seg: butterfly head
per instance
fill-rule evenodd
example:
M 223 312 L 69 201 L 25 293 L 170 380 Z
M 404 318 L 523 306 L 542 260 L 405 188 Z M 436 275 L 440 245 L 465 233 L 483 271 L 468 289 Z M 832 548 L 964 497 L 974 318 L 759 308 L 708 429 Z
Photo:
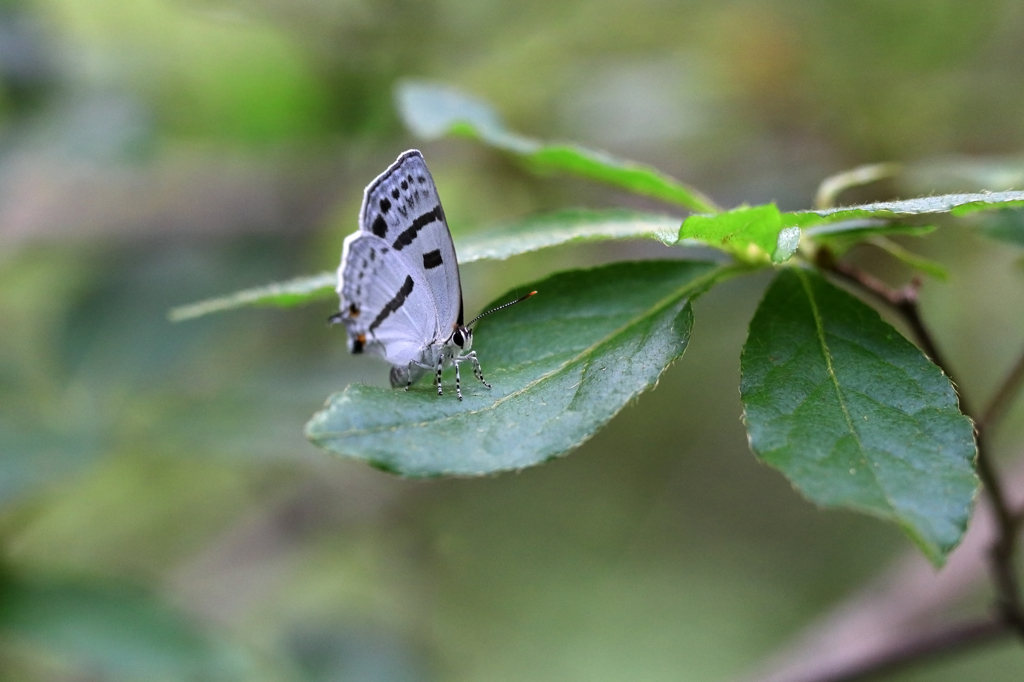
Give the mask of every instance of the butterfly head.
M 454 344 L 464 351 L 469 351 L 472 345 L 473 335 L 472 329 L 464 325 L 457 325 L 450 339 L 450 343 Z

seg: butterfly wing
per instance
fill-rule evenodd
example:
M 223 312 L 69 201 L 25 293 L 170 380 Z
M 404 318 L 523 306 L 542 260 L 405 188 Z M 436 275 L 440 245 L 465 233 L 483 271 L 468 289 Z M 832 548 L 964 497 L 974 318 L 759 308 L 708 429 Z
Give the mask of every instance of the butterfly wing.
M 422 274 L 410 270 L 406 260 L 386 241 L 374 235 L 358 231 L 345 239 L 339 277 L 338 291 L 341 299 L 340 319 L 345 324 L 350 351 L 381 356 L 393 365 L 406 365 L 413 361 L 420 361 L 424 350 L 437 336 L 437 312 Z
M 420 151 L 410 150 L 404 153 L 383 173 L 366 188 L 360 215 L 360 231 L 382 239 L 404 260 L 409 273 L 420 273 L 437 309 L 438 339 L 444 341 L 452 332 L 456 324 L 463 323 L 462 293 L 455 250 L 435 184 Z

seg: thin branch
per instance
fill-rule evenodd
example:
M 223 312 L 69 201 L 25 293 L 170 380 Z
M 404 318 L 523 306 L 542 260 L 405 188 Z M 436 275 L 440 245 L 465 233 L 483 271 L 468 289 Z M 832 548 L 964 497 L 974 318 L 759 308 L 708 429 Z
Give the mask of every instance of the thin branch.
M 995 424 L 1004 414 L 1018 394 L 1024 381 L 1024 353 L 1022 353 L 1014 366 L 978 420 L 979 428 L 983 427 L 988 428 Z
M 999 530 L 997 537 L 990 550 L 991 567 L 997 590 L 997 606 L 1005 621 L 1013 626 L 1020 635 L 1024 638 L 1024 607 L 1022 607 L 1019 583 L 1016 572 L 1015 563 L 1019 525 L 1017 516 L 1011 509 L 1008 503 L 997 471 L 987 453 L 985 431 L 980 424 L 976 424 L 976 435 L 978 454 L 976 462 L 979 476 L 991 499 Z
M 771 677 L 761 682 L 858 682 L 894 672 L 900 669 L 996 641 L 1013 633 L 1011 628 L 1003 619 L 993 618 L 988 620 L 960 623 L 940 631 L 927 633 L 900 641 L 892 647 L 852 664 L 846 663 L 833 668 L 825 667 L 809 671 L 794 677 Z
M 977 593 L 979 583 L 990 576 L 991 560 L 989 550 L 998 536 L 999 531 L 989 498 L 985 497 L 977 505 L 966 534 L 941 571 L 937 572 L 918 550 L 907 550 L 886 569 L 806 626 L 784 646 L 762 661 L 753 673 L 738 678 L 735 682 L 790 682 L 794 680 L 813 680 L 815 671 L 834 674 L 847 669 L 862 668 L 864 661 L 881 659 L 883 652 L 895 650 L 897 642 L 906 642 L 909 633 L 919 632 L 923 624 L 936 624 L 951 605 L 961 603 L 967 595 Z M 1023 501 L 1018 491 L 1024 491 L 1024 458 L 1017 458 L 1012 469 L 1005 474 L 1004 485 L 1013 494 L 1010 501 L 1015 505 Z

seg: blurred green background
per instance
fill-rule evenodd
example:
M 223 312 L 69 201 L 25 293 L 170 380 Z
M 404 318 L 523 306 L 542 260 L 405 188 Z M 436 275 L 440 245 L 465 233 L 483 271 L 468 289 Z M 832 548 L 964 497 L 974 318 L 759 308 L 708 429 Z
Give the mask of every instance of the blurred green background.
M 767 276 L 729 282 L 698 301 L 692 346 L 657 386 L 569 457 L 532 470 L 479 480 L 408 481 L 326 455 L 304 441 L 301 426 L 330 393 L 354 381 L 386 383 L 387 366 L 347 354 L 342 330 L 325 326 L 331 302 L 292 310 L 246 310 L 177 325 L 165 320 L 170 306 L 336 266 L 343 237 L 354 229 L 363 187 L 407 147 L 424 149 L 456 236 L 497 222 L 565 206 L 664 208 L 581 180 L 530 177 L 510 160 L 465 140 L 419 143 L 404 132 L 391 99 L 394 83 L 409 76 L 446 82 L 492 101 L 516 129 L 539 137 L 569 139 L 649 163 L 701 188 L 725 206 L 774 200 L 784 209 L 807 208 L 822 177 L 863 162 L 1012 157 L 1024 144 L 1024 4 L 1014 0 L 789 1 L 213 0 L 0 0 L 0 680 L 141 680 L 476 681 L 727 680 L 742 674 L 909 546 L 896 529 L 852 514 L 816 510 L 749 453 L 740 419 L 737 357 Z M 1020 252 L 982 238 L 963 222 L 908 245 L 950 265 L 950 281 L 925 284 L 923 306 L 973 403 L 983 403 L 1015 356 L 1024 330 Z M 501 292 L 556 270 L 614 259 L 666 255 L 651 245 L 619 244 L 560 250 L 464 268 L 466 308 L 473 312 Z M 1024 654 L 1009 644 L 901 679 L 1017 681 L 1024 672 Z M 894 193 L 978 188 L 976 176 L 953 187 L 880 185 L 850 193 L 850 199 L 890 198 Z M 1004 459 L 1019 454 L 1024 410 L 1017 407 L 994 443 Z M 866 252 L 861 261 L 901 283 L 909 273 Z

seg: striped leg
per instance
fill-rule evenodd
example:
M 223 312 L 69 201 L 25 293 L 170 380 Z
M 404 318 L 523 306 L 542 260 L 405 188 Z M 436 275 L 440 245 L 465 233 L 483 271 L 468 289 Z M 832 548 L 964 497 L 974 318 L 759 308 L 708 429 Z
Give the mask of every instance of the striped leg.
M 443 353 L 439 358 L 437 363 L 436 376 L 435 382 L 437 387 L 437 392 L 440 397 L 443 394 L 441 381 L 444 357 Z
M 456 389 L 458 400 L 462 402 L 463 398 L 461 391 L 459 363 L 455 362 L 454 365 L 455 369 L 456 385 Z
M 475 350 L 467 355 L 471 360 L 473 365 L 474 374 L 478 380 L 490 389 L 491 385 L 485 381 L 480 363 L 476 355 Z

